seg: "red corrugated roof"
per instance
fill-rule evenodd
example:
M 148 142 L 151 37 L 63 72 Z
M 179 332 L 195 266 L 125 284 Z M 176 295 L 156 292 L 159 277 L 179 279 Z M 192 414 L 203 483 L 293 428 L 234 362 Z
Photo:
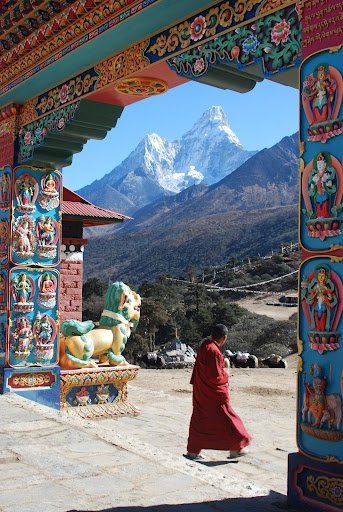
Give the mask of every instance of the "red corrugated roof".
M 62 201 L 62 215 L 73 216 L 79 216 L 88 218 L 107 219 L 122 220 L 129 219 L 130 217 L 113 211 L 101 208 L 91 204 L 88 204 L 71 201 Z
M 77 202 L 79 202 L 87 204 L 93 204 L 75 192 L 68 188 L 64 186 L 63 187 L 63 200 Z
M 104 224 L 118 222 L 126 220 L 131 218 L 126 215 L 99 207 L 92 204 L 71 190 L 64 187 L 63 189 L 62 214 L 64 218 L 69 217 L 77 217 L 77 220 L 82 220 L 84 226 L 96 224 Z

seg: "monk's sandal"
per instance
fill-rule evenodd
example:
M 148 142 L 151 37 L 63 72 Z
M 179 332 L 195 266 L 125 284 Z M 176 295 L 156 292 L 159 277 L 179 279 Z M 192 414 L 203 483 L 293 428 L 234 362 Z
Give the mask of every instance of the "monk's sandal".
M 231 449 L 229 458 L 232 459 L 241 457 L 246 455 L 250 452 L 249 451 L 247 448 L 243 448 L 239 450 L 232 450 Z
M 193 453 L 188 453 L 183 455 L 184 457 L 190 460 L 197 461 L 201 461 L 205 459 L 202 455 Z

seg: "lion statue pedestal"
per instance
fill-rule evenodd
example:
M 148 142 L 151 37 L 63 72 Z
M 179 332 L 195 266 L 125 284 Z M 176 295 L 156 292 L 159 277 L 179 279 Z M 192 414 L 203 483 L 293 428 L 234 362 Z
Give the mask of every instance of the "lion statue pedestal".
M 115 282 L 110 285 L 106 293 L 104 308 L 97 329 L 92 321 L 81 322 L 74 320 L 64 321 L 61 326 L 60 355 L 59 363 L 61 368 L 61 410 L 86 418 L 125 414 L 135 414 L 139 411 L 127 401 L 127 382 L 135 378 L 139 367 L 128 364 L 122 353 L 132 330 L 136 329 L 140 316 L 141 299 L 139 295 L 122 282 Z
M 128 381 L 132 380 L 136 377 L 139 367 L 131 365 L 122 365 L 114 367 L 100 365 L 96 368 L 92 368 L 68 370 L 61 370 L 60 377 L 61 388 L 60 401 L 61 411 L 84 418 L 89 418 L 135 414 L 139 412 L 128 400 L 127 385 Z

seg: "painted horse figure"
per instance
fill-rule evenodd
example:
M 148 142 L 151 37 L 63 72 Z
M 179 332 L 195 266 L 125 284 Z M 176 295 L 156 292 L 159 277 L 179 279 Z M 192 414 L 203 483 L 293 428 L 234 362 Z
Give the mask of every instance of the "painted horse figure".
M 80 322 L 76 320 L 70 320 L 63 322 L 61 326 L 60 357 L 59 364 L 62 369 L 72 369 L 92 367 L 97 367 L 97 362 L 91 357 L 98 356 L 101 362 L 108 361 L 111 366 L 123 365 L 127 363 L 122 353 L 132 330 L 136 329 L 139 321 L 141 300 L 139 295 L 122 282 L 113 282 L 106 292 L 104 308 L 97 329 L 92 321 Z

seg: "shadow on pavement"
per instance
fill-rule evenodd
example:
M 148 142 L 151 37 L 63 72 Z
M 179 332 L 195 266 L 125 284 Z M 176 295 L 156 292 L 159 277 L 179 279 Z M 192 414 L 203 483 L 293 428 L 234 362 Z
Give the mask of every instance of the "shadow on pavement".
M 236 464 L 240 461 L 236 460 L 228 460 L 224 461 L 198 461 L 198 465 L 199 464 L 209 467 L 213 467 L 230 464 Z
M 183 503 L 171 505 L 166 504 L 160 505 L 155 505 L 146 507 L 142 506 L 120 506 L 102 510 L 97 512 L 280 512 L 284 511 L 293 512 L 297 511 L 292 508 L 288 508 L 286 496 L 285 495 L 272 491 L 268 495 L 249 498 L 232 498 L 224 500 L 194 503 Z M 95 512 L 91 510 L 70 510 L 67 512 Z

